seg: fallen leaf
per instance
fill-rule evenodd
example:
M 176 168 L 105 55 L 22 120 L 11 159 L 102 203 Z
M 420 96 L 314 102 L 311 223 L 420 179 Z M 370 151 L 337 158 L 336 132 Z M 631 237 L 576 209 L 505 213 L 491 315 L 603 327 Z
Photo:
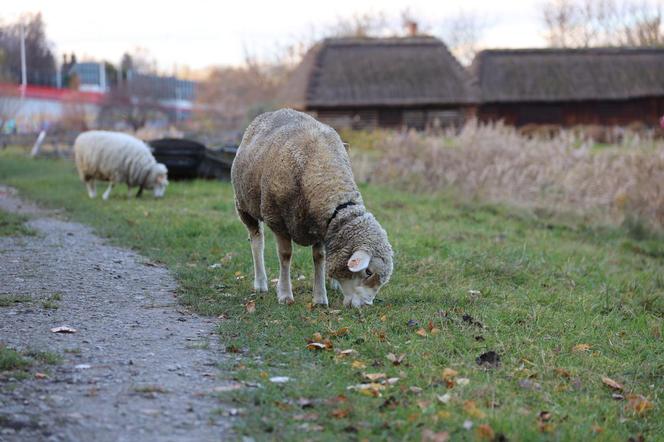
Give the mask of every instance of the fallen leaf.
M 470 380 L 467 378 L 458 378 L 456 381 L 459 386 L 464 386 L 469 384 Z
M 387 319 L 387 315 L 383 315 L 380 317 L 380 321 L 382 322 L 385 322 Z
M 263 379 L 267 379 L 269 375 L 266 371 L 261 371 L 259 374 L 259 376 Z
M 256 308 L 255 301 L 253 300 L 249 301 L 245 304 L 245 309 L 247 313 L 251 314 L 255 313 Z
M 552 432 L 554 428 L 553 424 L 540 421 L 538 421 L 538 427 L 539 431 L 544 433 L 548 433 Z
M 541 411 L 538 416 L 538 419 L 543 422 L 547 422 L 550 421 L 552 416 L 550 412 L 546 411 Z
M 381 392 L 386 387 L 378 383 L 369 383 L 367 384 L 358 384 L 346 387 L 349 390 L 353 390 L 365 395 L 375 397 L 381 397 Z
M 456 370 L 449 368 L 444 368 L 443 372 L 442 373 L 442 377 L 445 381 L 450 380 L 454 378 L 459 374 Z
M 451 395 L 448 393 L 443 394 L 445 395 L 438 395 L 436 396 L 439 402 L 444 403 L 442 404 L 447 404 L 449 403 L 451 399 Z
M 322 350 L 326 349 L 326 345 L 324 343 L 318 342 L 311 342 L 305 347 L 309 350 Z
M 399 404 L 399 401 L 393 396 L 389 396 L 379 407 L 379 411 L 383 411 L 387 409 L 392 410 L 396 409 Z
M 337 353 L 341 356 L 347 356 L 352 354 L 356 354 L 359 353 L 355 350 L 351 349 L 345 349 L 347 350 L 342 350 Z
M 338 337 L 346 335 L 349 333 L 349 328 L 347 327 L 343 327 L 331 333 L 330 336 Z
M 560 376 L 562 377 L 569 378 L 571 377 L 571 373 L 568 370 L 560 368 L 555 368 L 555 372 Z
M 396 366 L 400 365 L 403 361 L 405 357 L 405 354 L 400 354 L 402 355 L 397 356 L 393 353 L 388 353 L 386 357 L 392 364 Z
M 357 369 L 361 369 L 366 368 L 366 364 L 358 360 L 354 360 L 351 365 L 352 368 Z
M 427 400 L 421 400 L 417 401 L 418 406 L 421 410 L 425 410 L 431 406 L 432 402 Z
M 427 335 L 427 333 L 425 329 L 423 328 L 419 328 L 416 332 L 416 334 L 422 337 L 426 337 Z
M 320 342 L 324 339 L 323 338 L 321 334 L 322 333 L 317 332 L 315 333 L 314 333 L 310 341 L 310 342 L 312 341 L 316 342 Z
M 385 384 L 392 385 L 399 381 L 401 379 L 398 377 L 393 377 L 386 379 L 384 382 Z
M 481 419 L 485 418 L 486 414 L 476 406 L 475 402 L 471 400 L 468 400 L 464 402 L 464 411 L 469 415 L 476 418 Z
M 429 429 L 424 429 L 422 432 L 421 442 L 446 442 L 450 439 L 449 433 L 445 431 L 441 432 L 435 432 Z
M 482 424 L 480 425 L 479 425 L 476 431 L 479 438 L 482 439 L 487 439 L 493 441 L 495 437 L 495 433 L 491 426 L 487 424 Z
M 591 428 L 593 432 L 594 433 L 598 434 L 603 432 L 604 431 L 602 427 L 596 424 L 592 424 Z
M 338 408 L 340 409 L 336 409 L 331 412 L 331 416 L 337 419 L 342 419 L 348 417 L 351 411 L 350 408 Z
M 49 377 L 44 373 L 38 372 L 37 372 L 35 374 L 35 378 L 38 379 L 45 379 Z
M 55 327 L 50 329 L 51 332 L 56 333 L 68 334 L 77 332 L 78 331 L 74 328 L 65 325 L 63 326 Z
M 409 391 L 415 394 L 418 394 L 422 393 L 423 389 L 419 387 L 415 386 L 411 386 L 410 388 L 409 386 Z
M 584 352 L 590 350 L 591 346 L 592 345 L 586 344 L 576 344 L 572 349 L 573 352 Z
M 630 395 L 627 397 L 628 401 L 628 407 L 636 413 L 641 415 L 646 413 L 654 408 L 654 404 L 642 395 Z
M 365 378 L 373 382 L 378 380 L 386 378 L 386 374 L 384 373 L 365 373 L 363 374 Z
M 621 384 L 612 379 L 608 377 L 603 376 L 602 378 L 602 382 L 609 387 L 615 390 L 621 390 L 621 392 L 624 388 Z
M 616 393 L 612 393 L 612 399 L 617 400 L 624 400 L 624 396 L 622 394 Z

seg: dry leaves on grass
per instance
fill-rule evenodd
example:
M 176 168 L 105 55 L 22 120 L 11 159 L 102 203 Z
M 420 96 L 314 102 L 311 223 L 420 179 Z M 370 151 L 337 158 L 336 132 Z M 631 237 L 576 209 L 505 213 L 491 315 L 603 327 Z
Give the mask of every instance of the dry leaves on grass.
M 482 424 L 480 425 L 479 425 L 476 431 L 477 435 L 479 439 L 486 439 L 492 441 L 495 439 L 495 433 L 491 426 L 487 424 Z
M 366 368 L 366 364 L 363 362 L 358 360 L 354 360 L 351 365 L 352 368 L 357 369 L 362 369 Z
M 403 361 L 405 357 L 405 353 L 398 356 L 393 353 L 388 353 L 386 357 L 392 364 L 396 366 L 400 365 Z
M 464 402 L 464 411 L 469 415 L 476 418 L 481 419 L 485 418 L 486 414 L 481 410 L 477 407 L 475 402 L 471 400 L 468 400 Z
M 329 414 L 333 417 L 337 419 L 341 419 L 345 418 L 349 416 L 351 412 L 351 408 L 339 408 L 334 410 Z
M 622 391 L 624 389 L 623 385 L 608 377 L 604 376 L 602 378 L 602 382 L 611 389 L 618 390 Z
M 364 373 L 363 376 L 367 379 L 373 382 L 377 381 L 381 379 L 385 379 L 387 374 L 383 373 Z
M 377 383 L 368 383 L 366 384 L 360 384 L 352 385 L 347 387 L 348 390 L 357 391 L 362 394 L 367 396 L 376 397 L 382 397 L 381 391 L 385 389 L 384 385 Z
M 330 333 L 330 336 L 333 337 L 339 337 L 347 335 L 349 332 L 349 328 L 347 327 L 342 327 L 337 330 Z
M 330 339 L 323 339 L 322 335 L 317 332 L 309 339 L 307 339 L 307 344 L 306 348 L 309 350 L 330 350 L 334 347 Z
M 416 332 L 416 334 L 422 337 L 426 337 L 427 335 L 427 333 L 425 329 L 423 328 L 419 328 Z
M 434 335 L 440 332 L 440 329 L 434 326 L 433 322 L 430 320 L 427 327 L 428 331 L 433 335 Z
M 591 349 L 591 345 L 583 343 L 575 345 L 572 349 L 572 352 L 583 352 L 588 351 Z
M 247 313 L 251 314 L 255 313 L 256 309 L 256 305 L 254 300 L 250 300 L 244 306 Z
M 642 395 L 633 395 L 628 395 L 627 400 L 628 400 L 627 407 L 632 411 L 639 415 L 643 415 L 654 408 L 654 404 Z

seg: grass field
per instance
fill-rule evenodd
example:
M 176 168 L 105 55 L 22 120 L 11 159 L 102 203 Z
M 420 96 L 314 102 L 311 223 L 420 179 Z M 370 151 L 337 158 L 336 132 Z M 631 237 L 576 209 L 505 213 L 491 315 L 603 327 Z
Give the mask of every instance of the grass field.
M 123 187 L 116 189 L 109 201 L 89 200 L 70 162 L 26 159 L 16 154 L 0 155 L 0 182 L 18 187 L 22 195 L 48 206 L 64 207 L 72 219 L 94 226 L 98 233 L 168 266 L 180 282 L 180 300 L 200 313 L 219 317 L 218 331 L 230 357 L 220 362 L 223 375 L 245 387 L 220 394 L 220 401 L 234 407 L 236 432 L 262 440 L 384 440 L 444 440 L 444 431 L 454 440 L 624 440 L 642 434 L 646 440 L 664 440 L 664 342 L 662 336 L 664 312 L 664 239 L 646 231 L 632 236 L 624 229 L 588 226 L 574 220 L 552 222 L 528 212 L 438 195 L 414 196 L 385 187 L 363 187 L 364 200 L 388 232 L 395 251 L 395 274 L 373 307 L 357 311 L 342 309 L 340 294 L 330 293 L 331 308 L 311 308 L 312 267 L 310 250 L 295 248 L 293 266 L 295 305 L 279 305 L 273 288 L 266 296 L 253 295 L 251 258 L 245 230 L 234 214 L 230 184 L 207 181 L 171 183 L 164 199 L 127 199 Z M 265 258 L 270 279 L 276 277 L 278 263 L 270 234 Z M 328 342 L 327 350 L 308 350 L 309 340 Z M 275 383 L 273 377 L 288 377 L 287 382 Z

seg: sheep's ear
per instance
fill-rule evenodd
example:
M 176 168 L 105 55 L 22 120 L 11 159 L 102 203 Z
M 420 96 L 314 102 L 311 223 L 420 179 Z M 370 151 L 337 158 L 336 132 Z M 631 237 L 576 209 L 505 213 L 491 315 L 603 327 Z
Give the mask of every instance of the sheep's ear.
M 362 250 L 357 250 L 359 251 L 354 252 L 348 262 L 348 267 L 351 272 L 359 272 L 366 269 L 368 267 L 371 257 L 368 253 Z

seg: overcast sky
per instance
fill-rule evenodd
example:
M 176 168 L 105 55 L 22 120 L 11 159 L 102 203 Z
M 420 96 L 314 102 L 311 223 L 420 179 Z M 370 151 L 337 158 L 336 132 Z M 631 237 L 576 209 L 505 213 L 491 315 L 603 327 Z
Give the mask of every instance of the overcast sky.
M 47 34 L 58 54 L 75 51 L 79 58 L 106 59 L 118 62 L 123 52 L 138 47 L 145 48 L 158 63 L 161 70 L 170 70 L 175 66 L 187 66 L 198 69 L 212 65 L 241 64 L 246 49 L 252 53 L 263 56 L 301 36 L 311 34 L 311 28 L 320 29 L 335 23 L 341 17 L 370 12 L 381 12 L 398 24 L 401 11 L 407 8 L 434 34 L 440 34 L 445 18 L 463 12 L 475 14 L 487 24 L 482 43 L 484 47 L 520 47 L 544 45 L 543 28 L 540 16 L 541 0 L 439 0 L 405 1 L 389 0 L 335 0 L 327 1 L 303 0 L 259 1 L 239 0 L 224 1 L 191 0 L 172 2 L 165 1 L 109 0 L 102 2 L 91 0 L 3 0 L 0 17 L 5 22 L 15 20 L 21 13 L 41 11 L 47 26 Z

